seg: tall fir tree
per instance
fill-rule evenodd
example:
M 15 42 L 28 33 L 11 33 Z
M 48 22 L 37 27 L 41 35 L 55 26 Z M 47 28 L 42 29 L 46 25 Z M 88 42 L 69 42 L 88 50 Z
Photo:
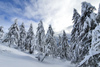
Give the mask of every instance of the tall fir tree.
M 51 54 L 54 58 L 56 56 L 56 52 L 57 48 L 56 49 L 57 46 L 56 41 L 54 36 L 54 32 L 51 26 L 50 24 L 46 35 L 46 46 L 47 44 L 49 51 L 50 49 L 49 54 L 50 56 Z
M 62 40 L 60 34 L 58 38 L 57 44 L 58 48 L 57 46 L 57 56 L 60 57 L 62 52 L 60 51 L 62 51 L 61 48 L 62 50 L 61 45 Z
M 31 23 L 30 26 L 30 27 L 27 33 L 27 35 L 25 41 L 25 49 L 30 51 L 28 52 L 31 54 L 32 54 L 34 50 L 34 36 L 33 27 Z
M 100 63 L 100 43 L 99 45 L 100 41 L 100 25 L 97 25 L 93 31 L 92 29 L 92 35 L 91 46 L 89 50 L 89 54 L 85 56 L 85 58 L 79 63 L 79 67 L 88 67 L 86 66 L 91 67 L 99 67 L 100 65 L 99 61 Z M 100 15 L 100 4 L 99 6 L 98 13 L 96 17 L 93 18 L 96 19 L 97 23 L 100 23 L 100 19 L 99 21 Z
M 38 25 L 36 35 L 36 49 L 40 52 L 45 52 L 45 32 L 42 21 L 40 21 L 40 23 Z
M 63 32 L 62 39 L 62 44 L 61 42 L 62 46 L 62 51 L 61 56 L 62 60 L 64 58 L 69 59 L 68 53 L 69 55 L 69 50 L 68 39 L 66 34 L 64 30 Z
M 78 54 L 74 54 L 74 60 L 73 58 L 74 62 L 80 62 L 84 57 L 86 55 L 89 53 L 89 50 L 91 46 L 92 34 L 92 30 L 95 29 L 95 28 L 98 24 L 95 18 L 96 16 L 95 12 L 94 14 L 93 11 L 94 9 L 95 11 L 95 7 L 91 5 L 91 4 L 86 2 L 82 2 L 82 8 L 81 13 L 82 13 L 80 17 L 77 22 L 78 24 L 78 29 L 79 29 L 77 38 L 76 42 L 77 40 L 77 46 L 76 44 L 75 51 L 77 52 L 73 52 Z
M 25 50 L 25 45 L 26 33 L 24 24 L 23 22 L 20 26 L 20 30 L 19 33 L 20 37 L 18 42 L 18 46 L 19 46 L 21 50 Z
M 80 28 L 79 26 L 80 32 L 80 34 L 78 40 L 79 38 L 79 43 L 78 41 L 79 45 L 78 43 L 79 49 L 78 47 L 79 53 L 78 52 L 79 56 L 78 58 L 79 60 L 78 61 L 82 60 L 86 54 L 87 55 L 89 52 L 89 50 L 91 46 L 92 36 L 92 30 L 95 29 L 95 28 L 98 24 L 95 19 L 96 15 L 97 14 L 93 13 L 93 10 L 95 10 L 95 7 L 90 4 L 91 3 L 83 2 L 82 5 L 82 15 L 80 19 L 81 23 L 80 21 Z M 82 58 L 79 58 L 80 57 Z
M 17 23 L 17 19 L 15 19 L 15 23 L 12 25 L 11 26 L 8 30 L 10 31 L 6 34 L 6 36 L 3 41 L 4 42 L 8 42 L 9 44 L 9 48 L 11 44 L 12 45 L 15 45 L 18 49 L 18 45 L 19 35 L 19 28 Z
M 77 48 L 77 40 L 79 33 L 79 23 L 77 22 L 80 17 L 80 16 L 76 9 L 74 9 L 73 14 L 73 18 L 72 19 L 74 24 L 73 27 L 71 34 L 71 50 L 70 50 L 72 54 L 71 58 L 72 58 L 72 62 L 76 61 L 74 60 L 73 59 L 75 59 L 77 57 L 77 53 L 78 51 L 74 48 Z

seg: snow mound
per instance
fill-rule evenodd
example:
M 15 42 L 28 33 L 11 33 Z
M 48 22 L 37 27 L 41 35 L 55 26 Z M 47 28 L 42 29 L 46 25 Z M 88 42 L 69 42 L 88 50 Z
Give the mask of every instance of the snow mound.
M 27 54 L 18 50 L 14 49 L 15 48 L 10 48 L 1 44 L 0 45 L 0 67 L 75 67 L 75 65 L 73 65 L 68 61 L 66 61 L 66 62 L 56 58 L 56 59 L 51 57 L 47 57 L 43 62 L 39 62 L 37 59 L 36 57 L 35 59 L 35 55 L 31 54 Z

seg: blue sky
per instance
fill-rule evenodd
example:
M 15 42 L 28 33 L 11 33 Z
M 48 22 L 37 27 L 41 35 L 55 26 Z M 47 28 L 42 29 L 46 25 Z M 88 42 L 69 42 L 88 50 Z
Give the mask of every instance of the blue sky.
M 26 30 L 28 29 L 31 22 L 33 24 L 34 32 L 36 32 L 36 28 L 37 28 L 37 26 L 40 20 L 42 20 L 44 25 L 44 27 L 46 31 L 48 29 L 49 24 L 51 24 L 55 32 L 61 32 L 62 30 L 65 30 L 67 33 L 70 33 L 71 29 L 72 29 L 72 25 L 74 25 L 72 23 L 73 8 L 76 8 L 78 12 L 81 14 L 81 2 L 85 1 L 85 0 L 0 0 L 0 26 L 3 26 L 4 27 L 4 31 L 6 32 L 6 31 L 8 31 L 8 29 L 14 22 L 15 19 L 18 19 L 18 23 L 20 25 L 23 21 L 26 27 Z M 99 0 L 96 0 L 96 1 L 95 0 L 86 0 L 87 2 L 89 2 L 93 5 L 98 9 L 99 3 L 100 1 Z M 97 12 L 97 11 L 96 12 Z
M 27 28 L 29 26 L 30 23 L 28 21 L 31 20 L 31 21 L 34 21 L 36 23 L 39 22 L 39 21 L 41 18 L 34 18 L 34 17 L 33 18 L 31 17 L 31 18 L 28 18 L 27 16 L 24 15 L 25 12 L 25 8 L 28 4 L 31 4 L 31 2 L 29 0 L 0 0 L 0 5 L 2 5 L 0 6 L 0 25 L 4 27 L 4 30 L 6 30 L 7 31 L 7 28 L 9 28 L 11 26 L 11 24 L 13 24 L 14 23 L 14 21 L 16 18 L 19 19 L 18 23 L 20 25 L 23 21 L 24 23 L 28 23 L 26 25 L 28 24 Z M 27 20 L 27 22 L 24 22 L 25 21 Z M 34 0 L 36 2 L 36 0 Z M 19 18 L 20 18 L 20 19 Z M 24 20 L 25 19 L 25 20 Z M 32 22 L 31 23 L 32 23 Z
M 1 7 L 0 8 L 0 14 L 5 20 L 10 21 L 12 17 L 18 17 L 29 20 L 33 20 L 33 21 L 37 22 L 41 19 L 28 18 L 26 17 L 28 16 L 24 16 L 23 12 L 24 14 L 25 10 L 26 4 L 24 3 L 31 4 L 29 1 L 30 0 L 0 0 Z

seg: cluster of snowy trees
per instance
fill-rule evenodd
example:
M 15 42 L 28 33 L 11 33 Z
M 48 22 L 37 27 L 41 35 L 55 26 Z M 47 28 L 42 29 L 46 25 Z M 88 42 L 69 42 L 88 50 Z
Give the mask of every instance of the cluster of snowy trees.
M 43 25 L 43 23 L 41 20 L 40 23 L 38 25 L 36 33 L 36 36 L 33 31 L 33 26 L 35 25 L 30 24 L 29 30 L 26 32 L 24 23 L 23 23 L 19 26 L 17 23 L 17 19 L 15 19 L 15 23 L 11 25 L 11 26 L 8 30 L 8 31 L 4 36 L 3 38 L 2 36 L 4 32 L 3 31 L 2 27 L 0 27 L 0 33 L 2 33 L 2 34 L 0 34 L 1 37 L 0 38 L 2 37 L 2 43 L 7 43 L 9 47 L 13 47 L 14 48 L 22 50 L 20 51 L 25 51 L 30 53 L 31 54 L 35 52 L 33 51 L 37 51 L 39 55 L 43 54 L 41 55 L 45 57 L 47 56 L 51 56 L 55 58 L 59 56 L 61 58 L 68 58 L 68 56 L 67 52 L 69 52 L 68 49 L 69 51 L 68 39 L 66 35 L 65 31 L 63 31 L 63 35 L 61 36 L 60 34 L 60 39 L 54 36 L 54 32 L 51 25 L 49 25 L 46 35 L 45 32 Z M 58 39 L 59 41 L 56 40 Z
M 99 6 L 98 13 L 94 13 L 94 9 L 95 10 L 97 9 L 89 3 L 86 2 L 82 2 L 81 16 L 75 8 L 73 12 L 73 17 L 72 19 L 74 24 L 73 25 L 73 30 L 72 28 L 70 43 L 68 42 L 68 38 L 64 30 L 63 33 L 63 34 L 58 37 L 56 37 L 54 36 L 54 32 L 51 25 L 49 25 L 46 35 L 43 25 L 43 23 L 41 20 L 40 23 L 38 25 L 36 33 L 36 35 L 35 36 L 33 30 L 33 26 L 31 23 L 29 29 L 26 33 L 24 23 L 23 23 L 19 26 L 18 27 L 17 20 L 18 19 L 16 19 L 14 24 L 7 30 L 9 30 L 4 37 L 2 37 L 4 32 L 3 33 L 2 25 L 0 28 L 0 40 L 1 38 L 3 43 L 6 42 L 8 43 L 9 47 L 14 46 L 14 48 L 19 49 L 21 49 L 23 51 L 27 51 L 31 54 L 34 53 L 35 50 L 37 50 L 39 54 L 39 55 L 38 54 L 38 60 L 42 59 L 39 56 L 41 55 L 43 55 L 44 56 L 42 60 L 43 62 L 43 60 L 46 56 L 59 57 L 62 59 L 72 60 L 70 61 L 73 63 L 79 64 L 78 65 L 78 67 L 99 67 L 100 65 L 100 24 L 99 26 L 100 20 L 100 4 Z
M 25 27 L 23 22 L 20 26 L 18 26 L 17 21 L 17 19 L 15 19 L 15 23 L 11 25 L 12 26 L 8 29 L 8 33 L 6 33 L 2 39 L 2 43 L 7 43 L 9 47 L 13 47 L 17 49 L 21 49 L 23 51 L 28 50 L 30 54 L 31 53 L 33 52 L 33 48 L 34 42 L 33 44 L 34 40 L 33 42 L 34 38 L 34 34 L 32 24 L 30 24 L 30 27 L 27 33 L 25 30 Z
M 85 2 L 82 2 L 82 6 L 81 9 L 82 7 L 81 11 L 81 15 L 78 13 L 76 9 L 74 9 L 73 18 L 74 26 L 73 24 L 73 29 L 71 35 L 71 54 L 72 52 L 71 56 L 72 54 L 71 61 L 74 63 L 78 63 L 79 65 L 77 66 L 82 67 L 99 67 L 100 65 L 100 42 L 99 44 L 100 40 L 100 35 L 99 37 L 100 33 L 100 24 L 99 26 L 100 20 L 100 4 L 99 7 L 98 12 L 97 14 L 92 11 L 96 10 L 96 8 L 89 3 Z

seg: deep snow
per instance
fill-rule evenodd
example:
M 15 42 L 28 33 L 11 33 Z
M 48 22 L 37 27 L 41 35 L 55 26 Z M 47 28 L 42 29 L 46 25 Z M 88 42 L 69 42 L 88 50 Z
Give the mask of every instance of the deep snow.
M 46 58 L 43 62 L 39 62 L 32 53 L 32 55 L 31 55 L 20 51 L 13 48 L 10 48 L 6 46 L 0 44 L 0 67 L 74 67 L 76 66 L 72 64 L 68 61 L 62 60 L 56 58 L 56 59 L 50 57 Z

